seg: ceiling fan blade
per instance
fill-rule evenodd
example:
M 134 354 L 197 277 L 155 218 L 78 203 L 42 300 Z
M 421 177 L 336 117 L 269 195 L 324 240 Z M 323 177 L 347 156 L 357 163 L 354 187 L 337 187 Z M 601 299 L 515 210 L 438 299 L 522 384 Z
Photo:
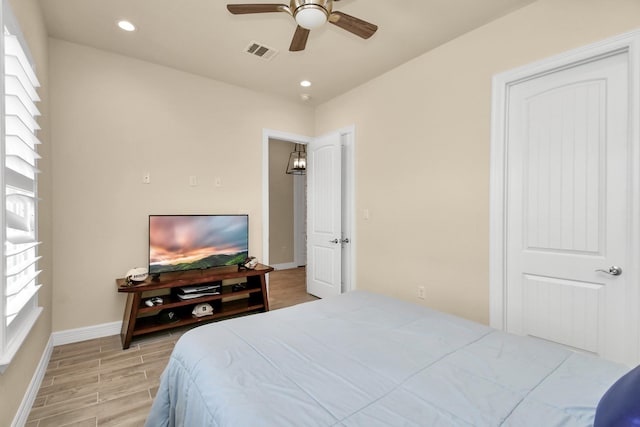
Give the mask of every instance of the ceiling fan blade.
M 247 14 L 258 13 L 281 12 L 285 12 L 288 10 L 288 6 L 283 4 L 228 4 L 227 9 L 233 14 Z
M 370 38 L 378 29 L 377 25 L 375 25 L 352 16 L 338 11 L 333 11 L 328 19 L 331 23 L 360 37 L 364 39 Z
M 289 51 L 301 51 L 305 49 L 310 30 L 306 29 L 298 25 L 290 46 Z

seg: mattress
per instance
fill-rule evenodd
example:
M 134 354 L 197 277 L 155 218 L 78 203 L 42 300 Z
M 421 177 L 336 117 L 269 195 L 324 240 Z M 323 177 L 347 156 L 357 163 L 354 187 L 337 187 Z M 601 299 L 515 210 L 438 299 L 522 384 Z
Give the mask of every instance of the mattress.
M 177 343 L 164 373 L 146 425 L 150 427 L 169 426 L 426 426 L 432 427 L 457 426 L 592 426 L 599 398 L 629 368 L 590 355 L 580 354 L 556 345 L 529 337 L 511 335 L 477 323 L 384 296 L 362 291 L 355 291 L 343 295 L 269 312 L 224 321 L 199 327 L 184 334 Z

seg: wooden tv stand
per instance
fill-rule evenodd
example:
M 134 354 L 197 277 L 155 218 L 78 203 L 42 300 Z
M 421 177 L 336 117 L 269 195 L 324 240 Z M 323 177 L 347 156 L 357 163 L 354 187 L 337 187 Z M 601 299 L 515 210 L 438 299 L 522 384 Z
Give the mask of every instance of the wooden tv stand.
M 239 270 L 237 266 L 222 267 L 209 270 L 198 270 L 182 272 L 162 273 L 158 280 L 153 280 L 151 276 L 143 282 L 128 286 L 124 278 L 116 279 L 117 291 L 128 294 L 124 313 L 121 336 L 123 350 L 129 348 L 133 337 L 196 323 L 206 323 L 245 313 L 269 311 L 265 274 L 274 270 L 269 266 L 259 264 L 254 270 Z M 177 295 L 177 288 L 188 286 L 216 283 L 222 282 L 221 294 L 181 300 Z M 195 317 L 191 313 L 194 306 L 206 302 L 214 308 L 213 316 Z M 159 315 L 159 311 L 169 309 L 178 314 L 177 320 L 170 323 L 161 323 Z M 149 306 L 145 305 L 145 300 L 159 293 L 166 293 L 160 297 L 164 300 L 161 305 Z M 243 281 L 246 286 L 236 286 L 235 290 L 232 284 L 225 285 L 224 280 L 234 282 Z

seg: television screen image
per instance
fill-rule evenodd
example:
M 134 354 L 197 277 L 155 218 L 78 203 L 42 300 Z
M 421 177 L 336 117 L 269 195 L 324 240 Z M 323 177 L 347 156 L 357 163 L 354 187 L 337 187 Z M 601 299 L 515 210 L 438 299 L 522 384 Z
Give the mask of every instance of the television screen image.
M 240 264 L 248 255 L 248 215 L 149 215 L 149 274 L 212 268 Z

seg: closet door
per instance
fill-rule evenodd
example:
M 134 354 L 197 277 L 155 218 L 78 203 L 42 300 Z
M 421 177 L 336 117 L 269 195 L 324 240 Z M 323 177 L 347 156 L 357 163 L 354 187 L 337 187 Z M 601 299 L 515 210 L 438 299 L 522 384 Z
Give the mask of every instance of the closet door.
M 629 115 L 629 52 L 618 52 L 547 73 L 511 86 L 508 95 L 506 143 L 506 329 L 510 332 L 542 338 L 611 359 L 631 363 L 638 337 L 638 329 L 633 319 L 638 308 L 629 302 L 638 299 L 637 281 L 628 280 L 637 269 L 638 261 L 630 256 L 631 240 L 630 218 L 637 213 L 630 198 L 632 172 Z

